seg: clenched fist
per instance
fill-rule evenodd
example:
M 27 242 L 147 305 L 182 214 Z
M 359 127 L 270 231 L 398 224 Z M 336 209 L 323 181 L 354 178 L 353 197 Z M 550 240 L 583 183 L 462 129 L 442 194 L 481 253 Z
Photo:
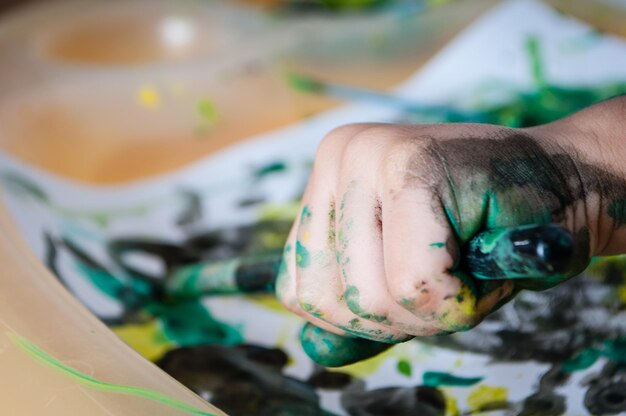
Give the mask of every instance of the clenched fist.
M 547 289 L 583 271 L 592 256 L 626 252 L 626 163 L 626 99 L 620 98 L 599 104 L 559 122 L 528 129 L 516 129 L 476 124 L 407 125 L 359 124 L 344 126 L 328 134 L 319 149 L 310 181 L 303 197 L 301 211 L 291 230 L 276 287 L 278 296 L 287 307 L 316 326 L 339 335 L 353 336 L 391 344 L 414 337 L 468 330 L 521 289 Z M 491 241 L 482 241 L 486 257 L 498 257 L 499 276 L 488 281 L 470 273 L 465 252 L 471 239 L 483 231 L 550 223 L 560 225 L 571 232 L 574 263 L 565 271 L 526 266 L 523 260 L 526 235 L 523 231 L 509 233 L 511 253 L 489 253 Z

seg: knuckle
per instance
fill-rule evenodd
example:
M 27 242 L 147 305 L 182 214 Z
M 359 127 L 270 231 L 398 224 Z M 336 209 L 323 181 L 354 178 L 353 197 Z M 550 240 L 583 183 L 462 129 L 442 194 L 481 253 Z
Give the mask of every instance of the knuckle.
M 433 290 L 429 281 L 429 280 L 421 276 L 413 276 L 407 274 L 395 275 L 389 280 L 394 283 L 389 285 L 389 292 L 396 303 L 406 307 L 409 302 L 416 305 L 425 303 L 423 302 L 433 296 Z
M 354 123 L 352 124 L 348 124 L 337 127 L 330 131 L 321 141 L 317 151 L 318 155 L 331 154 L 335 153 L 339 150 L 344 147 L 347 142 L 356 134 L 364 129 L 368 129 L 367 124 L 363 123 Z
M 384 323 L 388 322 L 388 311 L 385 309 L 378 306 L 383 304 L 382 299 L 374 299 L 365 303 L 359 295 L 358 290 L 352 286 L 349 286 L 344 293 L 344 299 L 349 310 L 354 314 L 362 318 L 373 322 Z
M 423 159 L 419 141 L 412 140 L 397 140 L 386 150 L 385 155 L 380 168 L 382 177 L 388 181 L 392 181 L 397 178 L 406 178 L 409 166 L 426 166 L 425 160 L 423 163 L 418 162 Z

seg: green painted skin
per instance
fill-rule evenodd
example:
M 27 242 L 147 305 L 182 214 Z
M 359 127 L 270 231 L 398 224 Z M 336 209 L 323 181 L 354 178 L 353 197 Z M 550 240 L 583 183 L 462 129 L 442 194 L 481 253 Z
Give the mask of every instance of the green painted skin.
M 443 205 L 441 222 L 450 227 L 462 251 L 452 271 L 478 298 L 496 289 L 506 279 L 515 281 L 515 293 L 521 289 L 543 290 L 560 283 L 583 270 L 589 260 L 589 235 L 586 229 L 578 230 L 571 244 L 572 253 L 555 258 L 540 253 L 535 245 L 535 256 L 530 255 L 531 251 L 520 248 L 509 227 L 517 227 L 521 224 L 548 224 L 562 220 L 568 208 L 584 200 L 586 192 L 601 192 L 609 200 L 607 214 L 619 225 L 626 224 L 626 184 L 622 178 L 568 154 L 523 134 L 510 130 L 508 137 L 452 139 L 442 143 L 433 142 L 424 154 L 416 155 L 415 162 L 406 167 L 409 177 L 418 179 L 420 184 L 431 184 L 433 193 Z M 477 121 L 512 127 L 525 127 L 554 121 L 599 101 L 626 92 L 626 84 L 615 84 L 602 89 L 566 89 L 550 85 L 546 79 L 539 42 L 531 36 L 526 43 L 531 73 L 535 82 L 535 91 L 521 95 L 519 100 L 484 112 L 485 118 Z M 339 213 L 341 227 L 337 231 L 337 258 L 341 271 L 348 259 L 342 254 L 347 243 L 342 201 Z M 326 85 L 306 78 L 290 79 L 292 85 L 300 90 L 332 94 L 334 90 Z M 358 301 L 358 293 L 349 288 L 346 296 L 352 310 L 365 314 Z M 430 155 L 433 167 L 442 166 L 442 172 L 419 170 Z M 449 321 L 445 333 L 464 329 Z M 568 243 L 552 237 L 550 242 L 567 249 Z M 483 230 L 492 230 L 479 241 L 471 242 Z M 468 121 L 461 119 L 447 118 L 441 121 Z M 496 309 L 510 299 L 512 295 L 496 305 Z M 359 321 L 355 319 L 351 326 L 357 330 Z M 440 248 L 441 243 L 435 242 L 429 247 Z M 413 299 L 407 298 L 405 303 L 410 307 Z M 365 356 L 359 350 L 354 355 Z M 318 350 L 312 357 L 321 356 Z M 480 139 L 482 146 L 475 145 Z
M 166 394 L 145 388 L 140 387 L 115 384 L 102 381 L 87 375 L 63 363 L 42 350 L 34 344 L 21 336 L 11 333 L 7 333 L 8 338 L 18 347 L 26 353 L 32 358 L 44 364 L 57 370 L 65 376 L 74 380 L 84 386 L 91 389 L 104 392 L 134 396 L 161 403 L 173 409 L 192 415 L 211 416 L 215 416 L 215 414 L 198 409 L 188 404 L 166 395 Z
M 305 268 L 309 266 L 311 262 L 310 260 L 310 256 L 309 252 L 306 248 L 300 241 L 296 241 L 296 265 L 301 268 Z
M 446 243 L 442 242 L 437 242 L 429 244 L 429 247 L 438 248 L 442 248 L 446 247 Z
M 307 323 L 303 328 L 301 334 L 301 343 L 306 354 L 313 360 L 319 364 L 328 367 L 338 367 L 347 365 L 370 358 L 390 348 L 394 344 L 387 344 L 368 340 L 361 338 L 349 338 L 333 334 Z
M 423 384 L 430 387 L 451 386 L 464 387 L 468 387 L 476 384 L 483 380 L 483 377 L 462 377 L 456 376 L 452 374 L 444 372 L 434 372 L 428 371 L 423 374 Z
M 472 275 L 479 279 L 493 280 L 504 279 L 522 280 L 526 288 L 532 288 L 534 281 L 538 281 L 539 288 L 555 285 L 581 272 L 588 264 L 588 234 L 581 232 L 575 237 L 568 231 L 562 227 L 554 225 L 533 225 L 490 230 L 480 234 L 469 242 L 466 257 L 466 264 Z
M 359 290 L 354 286 L 348 286 L 345 290 L 344 294 L 346 302 L 349 308 L 352 312 L 365 319 L 372 320 L 376 322 L 383 323 L 388 323 L 389 321 L 387 317 L 379 315 L 368 313 L 362 309 L 359 303 Z

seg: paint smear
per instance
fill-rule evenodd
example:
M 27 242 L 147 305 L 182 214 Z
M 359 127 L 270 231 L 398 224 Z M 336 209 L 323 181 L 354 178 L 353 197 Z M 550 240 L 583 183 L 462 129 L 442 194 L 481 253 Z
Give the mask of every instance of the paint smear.
M 468 396 L 467 401 L 469 408 L 475 410 L 480 409 L 484 406 L 496 402 L 506 402 L 508 398 L 508 390 L 503 387 L 495 387 L 483 385 L 476 389 Z
M 172 408 L 189 414 L 205 416 L 216 416 L 215 414 L 204 411 L 162 393 L 145 388 L 134 386 L 119 385 L 105 382 L 94 378 L 64 364 L 44 351 L 28 340 L 16 334 L 6 332 L 6 335 L 14 344 L 25 352 L 34 359 L 42 363 L 58 370 L 66 376 L 89 388 L 100 391 L 135 396 L 161 403 Z
M 590 367 L 597 361 L 601 354 L 597 349 L 591 348 L 583 351 L 575 357 L 562 363 L 561 367 L 563 371 L 570 373 L 586 369 Z
M 423 373 L 423 384 L 427 386 L 433 387 L 446 386 L 453 386 L 466 387 L 471 386 L 478 383 L 482 381 L 483 377 L 462 377 L 456 376 L 452 374 L 444 372 L 438 372 L 428 371 Z
M 113 332 L 136 351 L 146 358 L 151 361 L 155 361 L 160 358 L 175 345 L 169 340 L 158 325 L 156 320 L 152 320 L 146 323 L 136 324 L 126 324 L 122 326 L 112 327 Z

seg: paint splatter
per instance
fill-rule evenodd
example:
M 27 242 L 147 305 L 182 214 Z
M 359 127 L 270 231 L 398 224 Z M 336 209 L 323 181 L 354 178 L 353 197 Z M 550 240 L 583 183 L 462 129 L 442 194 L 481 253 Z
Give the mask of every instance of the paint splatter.
M 151 85 L 145 85 L 140 87 L 137 93 L 137 97 L 139 102 L 142 107 L 153 110 L 158 108 L 161 104 L 161 96 L 159 92 L 155 86 Z
M 196 107 L 198 115 L 200 116 L 203 122 L 211 125 L 216 123 L 218 119 L 218 113 L 215 104 L 206 98 L 205 98 L 198 101 Z
M 397 363 L 396 368 L 399 373 L 409 378 L 412 376 L 412 368 L 411 363 L 406 360 L 399 360 Z
M 141 387 L 115 384 L 102 381 L 87 375 L 63 363 L 42 350 L 34 344 L 26 339 L 16 334 L 10 333 L 5 333 L 14 344 L 25 352 L 31 357 L 42 363 L 58 370 L 64 375 L 89 388 L 100 391 L 141 397 L 153 401 L 158 402 L 170 407 L 190 414 L 204 416 L 214 416 L 216 414 L 203 411 L 160 392 Z
M 310 258 L 309 251 L 302 245 L 300 241 L 296 241 L 296 263 L 298 267 L 304 268 L 309 266 L 310 264 Z
M 423 384 L 427 386 L 435 387 L 444 386 L 449 386 L 468 387 L 476 384 L 483 380 L 483 377 L 464 377 L 456 376 L 450 373 L 442 372 L 427 371 L 423 375 Z

